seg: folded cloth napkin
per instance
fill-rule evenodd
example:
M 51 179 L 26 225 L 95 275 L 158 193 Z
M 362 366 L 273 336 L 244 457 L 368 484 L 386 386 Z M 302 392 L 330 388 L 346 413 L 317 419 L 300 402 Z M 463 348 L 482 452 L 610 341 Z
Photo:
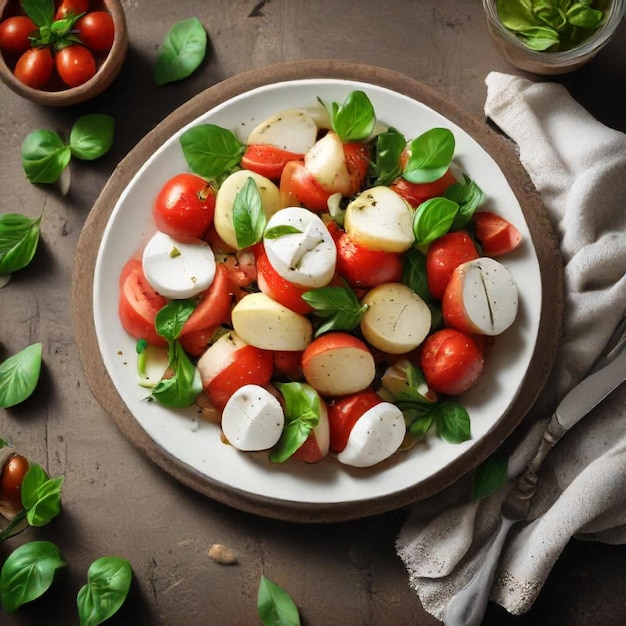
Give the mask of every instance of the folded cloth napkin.
M 583 378 L 626 309 L 626 135 L 601 124 L 573 100 L 562 84 L 537 82 L 496 72 L 487 76 L 486 115 L 518 146 L 520 160 L 540 193 L 559 238 L 563 260 L 566 295 L 562 338 L 551 379 L 545 388 L 562 396 Z M 528 522 L 518 523 L 510 532 L 499 563 L 490 598 L 513 614 L 522 614 L 531 607 L 562 550 L 572 537 L 614 543 L 626 543 L 626 384 L 622 386 L 563 438 L 545 460 Z M 397 539 L 397 550 L 409 573 L 411 583 L 426 610 L 441 620 L 449 599 L 467 583 L 496 528 L 507 487 L 479 501 L 469 501 L 467 482 L 461 481 L 444 492 L 413 507 Z M 512 439 L 516 445 L 509 458 L 509 477 L 517 476 L 533 456 L 549 417 L 540 397 L 537 406 Z

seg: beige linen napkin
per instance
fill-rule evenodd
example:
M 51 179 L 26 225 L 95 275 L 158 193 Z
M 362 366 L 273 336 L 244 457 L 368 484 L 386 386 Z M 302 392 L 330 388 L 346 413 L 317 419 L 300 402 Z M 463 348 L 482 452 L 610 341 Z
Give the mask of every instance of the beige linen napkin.
M 548 388 L 562 396 L 584 376 L 626 308 L 626 135 L 602 125 L 572 99 L 562 84 L 536 82 L 495 72 L 486 79 L 488 89 L 485 112 L 494 123 L 518 145 L 520 159 L 540 193 L 558 235 L 564 263 L 566 298 L 562 341 Z M 510 532 L 500 560 L 490 598 L 515 615 L 529 610 L 559 555 L 571 537 L 615 543 L 626 543 L 626 384 L 622 386 L 562 439 L 545 461 L 528 523 L 518 523 Z M 508 487 L 478 502 L 468 502 L 467 484 L 462 481 L 441 494 L 414 506 L 397 540 L 397 550 L 409 573 L 411 586 L 416 590 L 426 610 L 441 620 L 450 597 L 463 587 L 475 568 L 475 558 L 484 551 L 498 524 L 501 503 Z M 541 414 L 539 419 L 525 425 L 509 463 L 509 476 L 516 476 L 532 456 L 549 416 Z

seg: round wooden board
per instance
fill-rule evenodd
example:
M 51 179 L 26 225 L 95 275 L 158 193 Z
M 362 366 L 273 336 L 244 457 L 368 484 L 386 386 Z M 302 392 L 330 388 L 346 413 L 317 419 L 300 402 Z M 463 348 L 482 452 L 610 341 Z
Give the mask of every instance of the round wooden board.
M 313 60 L 279 64 L 244 73 L 226 80 L 204 91 L 172 113 L 142 140 L 116 168 L 88 216 L 79 240 L 75 258 L 72 300 L 77 343 L 87 378 L 94 395 L 125 437 L 156 464 L 185 485 L 218 501 L 238 509 L 271 518 L 299 522 L 333 522 L 359 518 L 396 509 L 431 496 L 457 480 L 493 453 L 513 431 L 535 403 L 549 376 L 559 342 L 563 305 L 562 261 L 554 231 L 540 198 L 511 145 L 482 121 L 467 114 L 454 102 L 430 88 L 391 70 L 333 60 Z M 117 393 L 101 358 L 93 320 L 93 276 L 100 241 L 112 211 L 120 195 L 149 156 L 173 134 L 205 112 L 237 95 L 267 84 L 309 78 L 347 79 L 378 85 L 408 96 L 439 112 L 471 135 L 494 160 L 504 173 L 521 206 L 533 240 L 541 271 L 542 297 L 541 320 L 536 345 L 527 374 L 510 410 L 484 439 L 442 470 L 414 488 L 362 503 L 305 504 L 275 500 L 238 491 L 211 479 L 179 461 L 157 444 L 140 426 Z

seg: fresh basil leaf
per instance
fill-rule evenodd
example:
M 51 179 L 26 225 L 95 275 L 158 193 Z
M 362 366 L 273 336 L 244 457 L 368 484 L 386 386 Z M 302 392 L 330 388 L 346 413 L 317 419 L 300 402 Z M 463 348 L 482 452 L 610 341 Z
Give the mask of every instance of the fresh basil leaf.
M 240 142 L 232 131 L 210 124 L 202 124 L 189 129 L 181 135 L 180 142 L 184 156 L 191 170 L 195 173 L 212 181 L 218 181 L 238 168 L 241 158 L 245 152 L 246 146 Z
M 528 1 L 497 0 L 496 5 L 499 18 L 505 28 L 515 32 L 519 31 L 531 26 L 536 25 L 536 20 L 532 11 L 532 3 Z
M 557 31 L 564 29 L 567 25 L 567 19 L 564 12 L 559 6 L 555 6 L 549 2 L 544 0 L 536 3 L 533 8 L 533 14 L 542 22 L 551 28 Z
M 8 213 L 0 216 L 0 274 L 10 274 L 26 267 L 31 261 L 37 249 L 40 233 L 40 225 L 42 216 L 32 219 L 20 214 Z
M 432 128 L 411 141 L 407 147 L 408 158 L 401 175 L 410 182 L 417 183 L 425 183 L 432 182 L 442 177 L 450 166 L 455 150 L 455 139 L 453 134 L 450 130 L 443 128 Z
M 449 231 L 453 223 L 458 211 L 458 204 L 444 197 L 437 197 L 428 200 L 419 205 L 414 215 L 413 222 L 413 229 L 416 242 L 417 245 L 424 245 L 430 243 L 443 235 Z
M 521 41 L 530 49 L 538 51 L 545 51 L 559 44 L 559 34 L 553 29 L 548 27 L 538 26 L 534 26 L 520 31 L 517 34 Z
M 421 408 L 413 407 L 402 411 L 407 425 L 407 432 L 414 438 L 418 440 L 423 439 L 432 426 L 434 421 L 433 411 L 424 407 Z
M 56 546 L 48 541 L 32 541 L 17 548 L 8 556 L 0 571 L 0 596 L 4 610 L 8 613 L 12 613 L 23 605 L 40 597 L 52 584 L 56 570 L 65 565 Z
M 96 559 L 89 567 L 87 582 L 79 591 L 77 595 L 77 606 L 81 626 L 96 626 L 104 622 L 116 613 L 126 600 L 132 580 L 132 569 L 129 562 L 122 558 L 111 556 Z
M 202 390 L 202 383 L 197 369 L 178 341 L 171 341 L 169 347 L 169 367 L 172 376 L 160 380 L 153 388 L 151 397 L 156 400 L 162 405 L 171 408 L 183 408 L 192 405 Z
M 234 229 L 238 248 L 243 249 L 251 246 L 257 243 L 262 239 L 267 221 L 263 209 L 261 197 L 260 193 L 256 184 L 252 177 L 248 177 L 244 185 L 237 193 L 234 200 L 232 209 Z
M 443 402 L 436 405 L 433 409 L 435 422 L 438 434 L 441 438 L 450 443 L 459 443 L 471 439 L 470 419 L 467 410 L 459 404 L 447 402 Z
M 573 26 L 585 29 L 596 29 L 602 21 L 604 15 L 602 11 L 593 8 L 581 2 L 574 4 L 567 12 L 566 16 L 568 23 Z
M 0 407 L 9 408 L 22 402 L 28 398 L 36 388 L 39 378 L 42 359 L 42 343 L 35 343 L 25 348 L 18 353 L 10 357 L 0 364 Z
M 175 23 L 167 34 L 161 47 L 158 52 L 154 73 L 154 78 L 158 86 L 183 79 L 192 74 L 201 64 L 206 54 L 207 44 L 207 33 L 201 22 L 197 18 L 193 17 Z
M 155 319 L 155 326 L 158 334 L 170 341 L 177 339 L 185 323 L 189 318 L 195 308 L 195 304 L 193 300 L 173 300 L 167 304 L 157 312 Z
M 30 463 L 27 471 L 23 478 L 21 490 L 22 505 L 27 509 L 31 508 L 36 503 L 37 497 L 37 490 L 50 479 L 47 473 L 40 464 Z
M 48 480 L 37 489 L 35 493 L 35 501 L 33 505 L 27 509 L 27 519 L 29 524 L 34 527 L 38 527 L 46 525 L 53 519 L 58 516 L 61 510 L 61 492 L 64 481 L 64 477 L 59 477 Z
M 300 626 L 300 619 L 298 609 L 290 595 L 281 587 L 272 581 L 263 574 L 261 578 L 257 596 L 257 606 L 259 618 L 264 626 Z
M 316 329 L 316 337 L 331 330 L 352 330 L 357 327 L 363 314 L 368 307 L 360 303 L 354 292 L 349 287 L 329 286 L 305 292 L 302 297 L 313 309 L 316 316 L 327 321 Z
M 45 26 L 49 27 L 53 24 L 54 15 L 56 10 L 54 0 L 21 0 L 21 4 L 22 8 L 28 17 L 39 27 Z
M 430 305 L 433 301 L 428 285 L 426 266 L 426 256 L 413 246 L 403 255 L 403 270 L 401 282 L 408 286 L 414 291 L 426 302 Z
M 352 91 L 346 98 L 342 105 L 334 102 L 327 109 L 330 115 L 332 128 L 339 137 L 344 143 L 362 141 L 368 138 L 375 126 L 376 122 L 376 118 L 374 108 L 367 95 L 362 91 Z
M 506 484 L 508 479 L 508 459 L 495 455 L 489 457 L 481 464 L 473 470 L 472 475 L 470 496 L 471 500 L 477 500 L 488 496 L 496 492 Z
M 457 203 L 458 210 L 450 230 L 457 230 L 465 227 L 470 221 L 475 211 L 484 201 L 484 194 L 482 190 L 473 179 L 464 174 L 464 183 L 455 183 L 448 188 L 445 192 L 445 197 Z
M 294 226 L 290 225 L 279 225 L 268 229 L 263 232 L 263 238 L 271 240 L 277 239 L 285 235 L 290 234 L 300 234 L 303 232 Z
M 115 122 L 112 116 L 105 114 L 89 114 L 81 117 L 76 121 L 70 132 L 69 145 L 72 154 L 78 158 L 85 160 L 93 160 L 105 154 L 111 147 L 113 143 Z
M 50 184 L 55 182 L 69 163 L 71 156 L 71 150 L 56 132 L 43 129 L 39 129 L 28 134 L 21 145 L 21 158 L 23 168 L 28 180 L 32 183 Z
M 406 139 L 403 134 L 393 128 L 389 128 L 388 130 L 377 135 L 375 144 L 374 157 L 371 167 L 374 180 L 371 186 L 383 185 L 388 186 L 401 175 L 400 158 L 403 151 L 406 145 Z

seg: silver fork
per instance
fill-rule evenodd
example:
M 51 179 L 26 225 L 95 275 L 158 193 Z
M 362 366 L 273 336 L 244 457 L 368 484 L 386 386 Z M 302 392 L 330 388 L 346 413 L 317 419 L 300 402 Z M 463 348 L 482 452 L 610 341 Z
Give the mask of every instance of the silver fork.
M 549 421 L 535 455 L 504 500 L 501 509 L 501 521 L 497 532 L 476 571 L 466 586 L 452 597 L 446 608 L 443 621 L 446 626 L 475 626 L 479 624 L 485 612 L 500 555 L 510 528 L 517 522 L 527 519 L 538 482 L 538 473 L 547 454 L 569 429 L 626 380 L 626 312 L 603 351 L 594 364 L 588 376 L 570 391 L 560 403 Z

